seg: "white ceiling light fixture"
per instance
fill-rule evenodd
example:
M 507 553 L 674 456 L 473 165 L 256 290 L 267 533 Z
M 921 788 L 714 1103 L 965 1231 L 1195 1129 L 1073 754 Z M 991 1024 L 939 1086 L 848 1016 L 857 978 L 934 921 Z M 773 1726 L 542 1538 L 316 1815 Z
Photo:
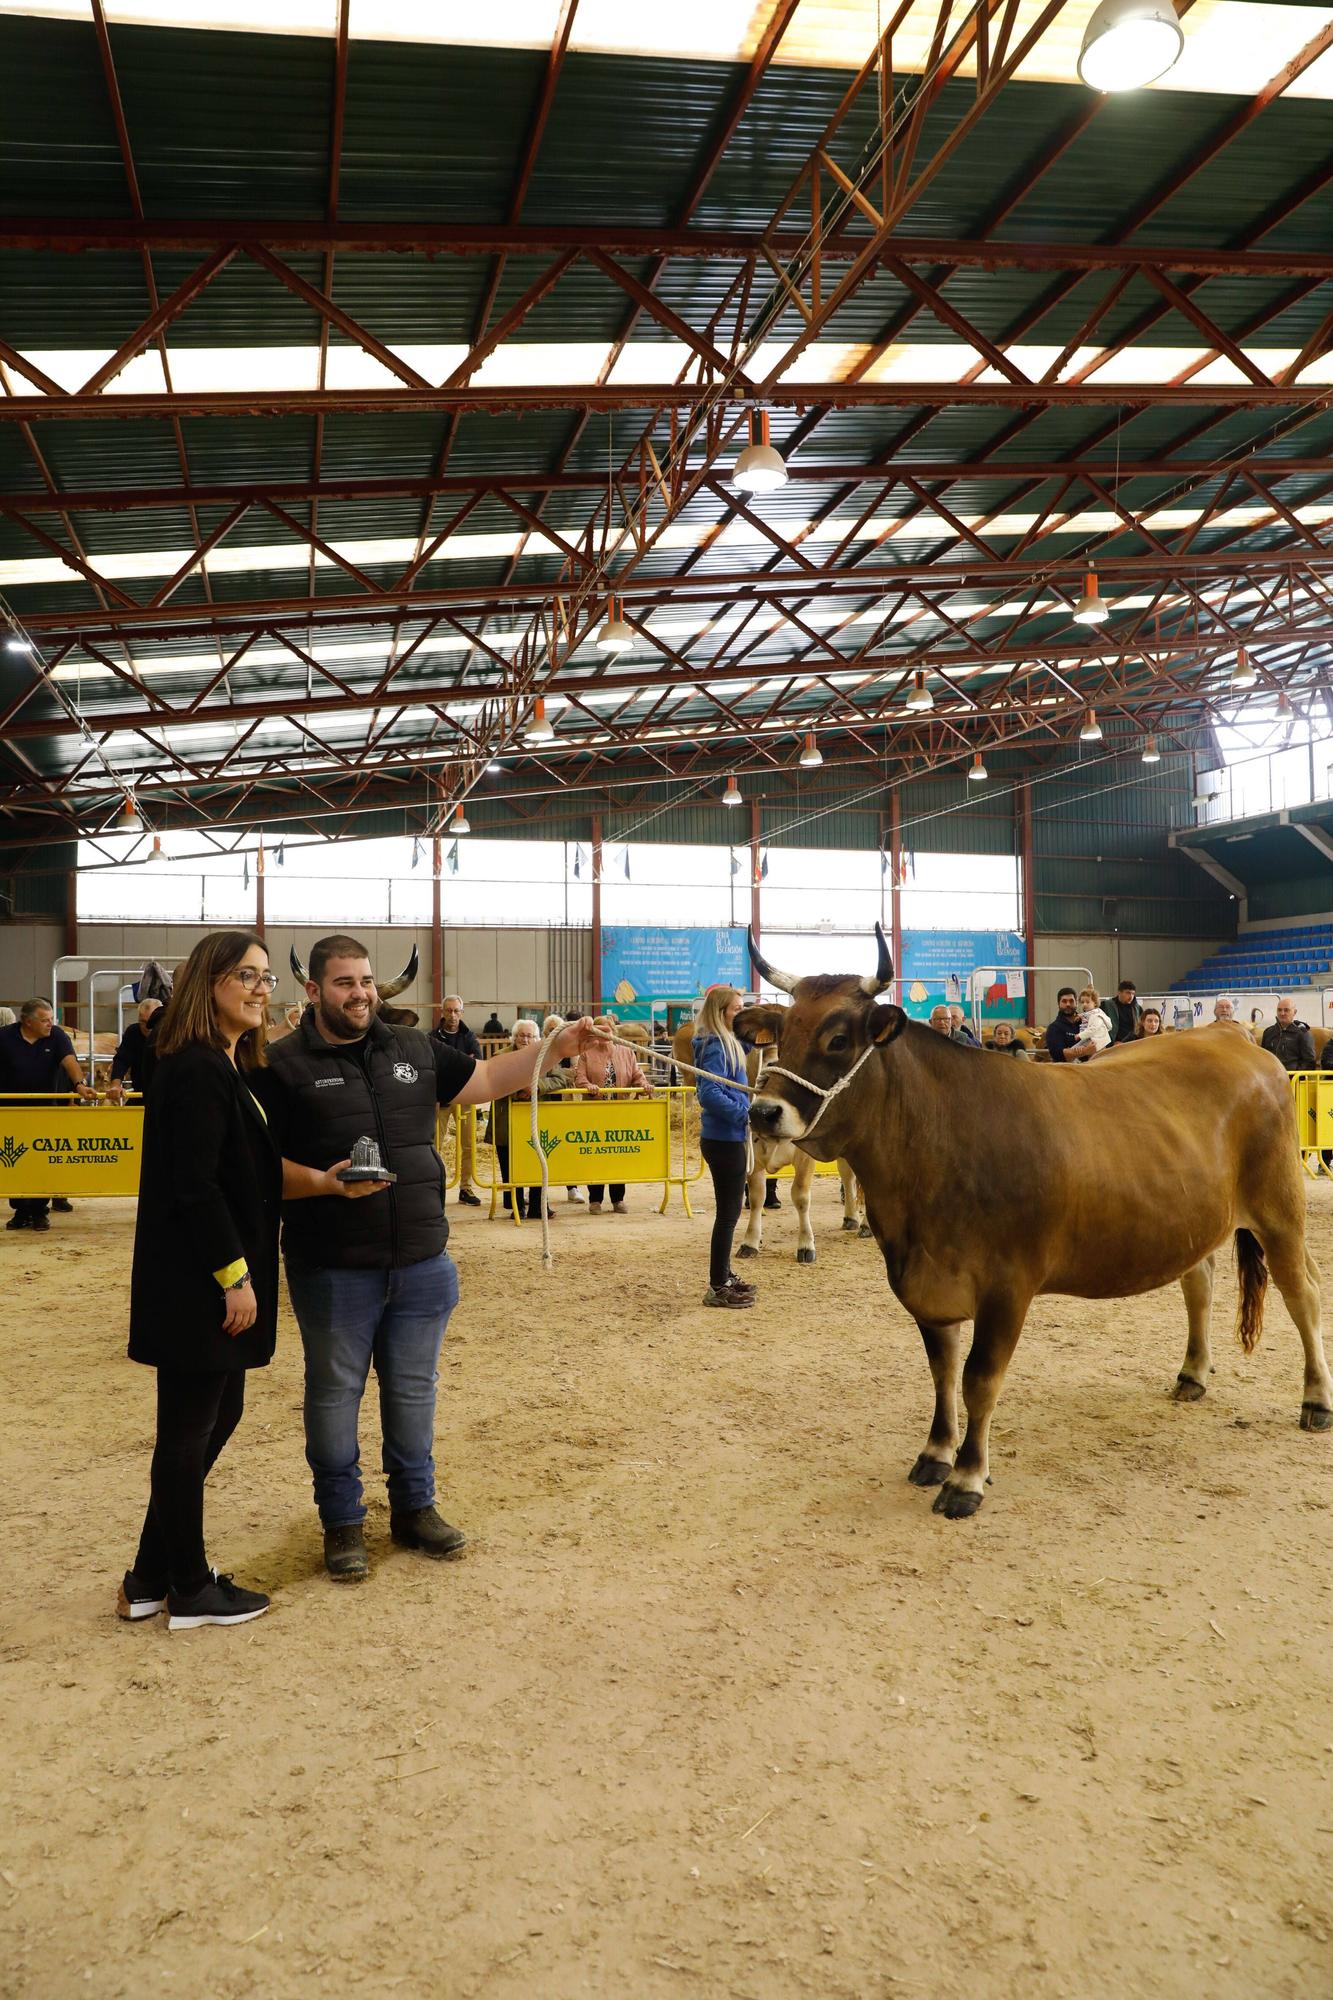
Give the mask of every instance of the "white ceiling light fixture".
M 1233 690 L 1241 691 L 1253 687 L 1257 681 L 1257 672 L 1250 660 L 1246 649 L 1242 647 L 1238 651 L 1231 678 L 1231 686 Z
M 905 705 L 908 711 L 914 713 L 926 713 L 934 708 L 934 699 L 925 682 L 924 672 L 918 672 L 914 677 L 914 683 L 907 697 Z
M 1079 732 L 1080 741 L 1086 743 L 1097 743 L 1103 741 L 1103 732 L 1095 714 L 1095 710 L 1089 709 Z
M 742 795 L 737 785 L 735 775 L 730 775 L 727 781 L 727 786 L 722 796 L 722 802 L 730 808 L 739 805 L 743 802 Z
M 152 841 L 151 851 L 145 859 L 145 865 L 152 864 L 164 864 L 167 858 L 163 851 L 160 836 L 154 835 Z
M 1073 621 L 1081 624 L 1098 625 L 1107 621 L 1110 610 L 1100 595 L 1096 570 L 1089 570 L 1086 575 L 1085 590 L 1073 613 Z
M 607 616 L 599 631 L 596 643 L 601 650 L 615 654 L 627 651 L 634 645 L 635 634 L 623 616 L 623 602 L 612 595 L 608 600 Z
M 469 834 L 471 829 L 463 803 L 459 802 L 455 807 L 450 829 L 454 836 L 460 836 Z
M 771 444 L 769 434 L 769 416 L 765 410 L 751 415 L 751 439 L 738 458 L 732 473 L 732 485 L 742 492 L 761 493 L 779 488 L 787 483 L 788 475 L 786 464 L 782 456 Z
M 1149 735 L 1146 739 L 1140 760 L 1146 765 L 1155 765 L 1161 762 L 1161 755 L 1155 736 Z
M 1088 21 L 1077 64 L 1079 78 L 1091 89 L 1111 93 L 1140 88 L 1158 80 L 1173 67 L 1183 51 L 1184 35 L 1171 0 L 1101 0 Z
M 11 652 L 31 654 L 36 651 L 33 643 L 25 637 L 13 631 L 6 640 L 6 649 Z
M 980 752 L 974 753 L 972 765 L 967 774 L 969 783 L 984 783 L 988 781 L 989 774 Z
M 145 830 L 145 824 L 132 794 L 127 793 L 124 807 L 117 823 L 117 830 L 124 833 L 137 833 Z
M 804 742 L 799 758 L 799 765 L 804 768 L 816 768 L 821 766 L 823 762 L 822 754 L 818 747 L 813 733 L 806 733 Z
M 544 699 L 539 698 L 535 701 L 533 714 L 525 732 L 529 743 L 548 743 L 554 740 L 555 731 L 546 717 Z

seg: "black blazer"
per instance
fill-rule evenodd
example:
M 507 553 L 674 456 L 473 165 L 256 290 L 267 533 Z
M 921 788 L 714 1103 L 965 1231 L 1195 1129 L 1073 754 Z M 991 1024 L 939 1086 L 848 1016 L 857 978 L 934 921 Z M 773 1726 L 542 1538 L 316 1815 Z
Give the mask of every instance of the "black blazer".
M 266 1365 L 275 1350 L 278 1250 L 282 1171 L 280 1154 L 244 1078 L 221 1051 L 197 1042 L 156 1063 L 146 1104 L 132 1279 L 129 1356 L 136 1361 L 196 1374 Z M 258 1306 L 255 1325 L 235 1337 L 223 1334 L 224 1298 L 213 1273 L 243 1257 L 248 1265 Z

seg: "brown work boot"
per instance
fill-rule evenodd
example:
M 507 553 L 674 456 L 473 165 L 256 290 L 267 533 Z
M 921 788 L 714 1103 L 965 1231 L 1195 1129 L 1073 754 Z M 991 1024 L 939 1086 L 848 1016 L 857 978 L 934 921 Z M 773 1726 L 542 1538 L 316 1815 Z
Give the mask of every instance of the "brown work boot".
M 417 1549 L 435 1558 L 451 1557 L 461 1552 L 467 1541 L 463 1532 L 445 1521 L 432 1505 L 421 1509 L 391 1514 L 390 1529 L 392 1539 L 402 1546 Z

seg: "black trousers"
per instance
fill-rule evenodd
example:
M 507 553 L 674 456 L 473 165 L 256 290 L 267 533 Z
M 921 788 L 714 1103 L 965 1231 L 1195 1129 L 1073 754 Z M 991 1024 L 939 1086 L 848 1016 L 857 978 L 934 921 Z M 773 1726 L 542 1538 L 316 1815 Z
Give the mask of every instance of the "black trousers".
M 30 1218 L 34 1216 L 43 1216 L 47 1214 L 49 1205 L 49 1198 L 39 1198 L 32 1197 L 10 1199 L 9 1206 L 20 1218 Z
M 734 1234 L 742 1209 L 745 1190 L 747 1149 L 744 1141 L 719 1141 L 701 1138 L 702 1156 L 709 1169 L 715 1193 L 715 1216 L 710 1245 L 710 1284 L 715 1290 L 725 1286 L 731 1274 L 731 1257 Z
M 587 1189 L 590 1203 L 601 1203 L 608 1188 L 603 1184 L 589 1184 Z M 625 1184 L 610 1184 L 609 1189 L 610 1198 L 613 1203 L 624 1199 L 626 1190 Z
M 245 1370 L 193 1375 L 159 1368 L 157 1372 L 157 1431 L 151 1469 L 151 1496 L 133 1568 L 135 1578 L 153 1594 L 194 1595 L 208 1580 L 203 1528 L 204 1480 L 240 1420 L 244 1404 Z

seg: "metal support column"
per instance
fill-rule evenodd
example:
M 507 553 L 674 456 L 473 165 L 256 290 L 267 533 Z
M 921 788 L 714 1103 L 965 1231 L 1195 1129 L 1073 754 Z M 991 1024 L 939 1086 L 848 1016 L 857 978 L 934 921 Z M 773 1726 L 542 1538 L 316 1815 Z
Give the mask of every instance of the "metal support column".
M 751 896 L 750 927 L 757 945 L 762 943 L 761 926 L 761 883 L 760 870 L 761 812 L 758 800 L 751 800 L 750 804 Z
M 442 893 L 441 884 L 442 842 L 438 833 L 432 837 L 431 849 L 432 867 L 431 967 L 431 983 L 433 1022 L 438 1022 L 442 1008 L 444 979 L 444 954 L 442 930 Z
M 591 822 L 592 880 L 591 990 L 595 1014 L 602 1012 L 603 1000 L 601 985 L 602 975 L 602 912 L 601 895 L 602 873 L 602 822 L 599 814 L 593 814 Z
M 896 787 L 890 794 L 889 805 L 890 931 L 895 974 L 901 982 L 903 977 L 902 960 L 901 884 L 902 876 L 901 799 Z M 901 984 L 897 990 L 901 998 L 905 988 Z
M 1017 786 L 1014 794 L 1017 841 L 1020 863 L 1020 889 L 1025 958 L 1030 965 L 1036 964 L 1036 917 L 1031 788 L 1029 781 Z M 1035 1025 L 1035 975 L 1027 979 L 1025 1022 L 1029 1029 Z

